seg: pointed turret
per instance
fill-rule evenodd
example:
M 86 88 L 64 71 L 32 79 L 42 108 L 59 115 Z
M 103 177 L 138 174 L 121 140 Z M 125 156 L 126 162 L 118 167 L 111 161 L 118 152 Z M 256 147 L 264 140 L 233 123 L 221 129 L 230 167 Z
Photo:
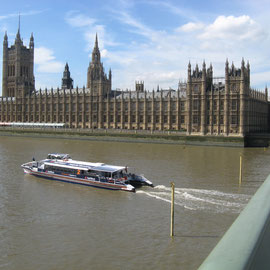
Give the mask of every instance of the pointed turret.
M 8 96 L 8 41 L 7 32 L 5 32 L 5 34 L 3 44 L 3 58 L 2 75 L 2 96 Z
M 196 68 L 194 69 L 196 69 L 196 73 L 200 72 L 199 71 L 198 64 L 196 64 Z
M 99 63 L 100 61 L 100 53 L 98 45 L 98 38 L 96 33 L 95 44 L 95 45 L 92 52 L 92 62 Z
M 22 41 L 20 35 L 20 14 L 19 17 L 18 30 L 16 35 L 15 44 L 21 45 L 22 43 Z
M 97 34 L 96 32 L 95 43 L 95 48 L 98 48 L 98 39 Z
M 63 73 L 62 84 L 62 89 L 73 89 L 73 79 L 70 77 L 70 73 L 68 63 L 66 63 L 65 68 Z
M 103 96 L 107 95 L 107 93 L 111 91 L 111 86 L 112 74 L 110 69 L 108 76 L 105 74 L 103 65 L 101 61 L 99 48 L 98 45 L 98 38 L 97 33 L 95 39 L 95 44 L 92 53 L 92 60 L 89 65 L 87 73 L 87 88 L 91 88 L 91 93 L 95 95 L 98 94 L 99 96 Z
M 4 49 L 8 48 L 8 39 L 7 32 L 5 32 L 5 34 L 3 44 Z
M 245 66 L 244 58 L 242 58 L 241 67 L 244 68 Z
M 33 49 L 34 47 L 34 40 L 33 33 L 31 33 L 30 41 L 29 44 L 29 48 Z
M 7 31 L 5 31 L 4 41 L 7 42 L 8 40 Z
M 229 62 L 227 57 L 225 64 L 225 78 L 228 79 L 229 73 Z
M 205 60 L 203 61 L 202 70 L 202 78 L 205 79 L 206 79 L 206 67 Z
M 110 67 L 109 74 L 109 79 L 111 82 L 112 76 L 112 72 Z
M 22 42 L 20 35 L 19 29 L 16 35 L 15 42 L 15 44 L 19 44 L 19 46 Z
M 206 71 L 206 64 L 204 59 L 203 61 L 203 67 L 202 65 L 204 71 L 205 69 Z
M 241 65 L 241 77 L 243 81 L 245 77 L 245 65 L 244 58 L 242 58 Z
M 191 76 L 191 64 L 189 60 L 188 69 L 188 78 L 192 77 Z

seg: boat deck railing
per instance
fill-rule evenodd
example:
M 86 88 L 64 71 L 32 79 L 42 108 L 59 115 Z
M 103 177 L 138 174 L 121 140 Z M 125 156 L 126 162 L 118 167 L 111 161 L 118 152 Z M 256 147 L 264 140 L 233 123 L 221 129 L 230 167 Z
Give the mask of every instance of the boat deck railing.
M 38 168 L 38 171 L 42 172 L 46 172 L 52 174 L 67 176 L 74 177 L 81 179 L 91 180 L 90 179 L 95 181 L 98 182 L 108 183 L 120 185 L 124 185 L 126 184 L 122 181 L 114 179 L 113 178 L 109 179 L 104 177 L 100 177 L 99 175 L 93 176 L 89 176 L 81 174 L 73 174 L 62 172 L 57 172 L 44 169 Z M 33 162 L 30 162 L 22 165 L 28 165 L 29 163 L 29 166 L 32 165 Z

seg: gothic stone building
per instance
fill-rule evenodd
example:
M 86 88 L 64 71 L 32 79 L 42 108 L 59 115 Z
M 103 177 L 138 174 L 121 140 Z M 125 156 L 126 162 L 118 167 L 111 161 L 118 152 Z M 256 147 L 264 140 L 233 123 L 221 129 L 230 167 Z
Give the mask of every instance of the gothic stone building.
M 8 48 L 8 37 L 5 33 L 3 45 L 3 72 L 2 89 L 3 95 L 0 99 L 0 122 L 62 123 L 71 128 L 78 128 L 153 130 L 167 130 L 184 131 L 189 135 L 195 134 L 204 135 L 243 136 L 250 133 L 263 132 L 268 132 L 269 107 L 267 89 L 263 93 L 250 88 L 250 68 L 249 63 L 245 64 L 243 59 L 240 70 L 226 61 L 225 68 L 225 77 L 219 81 L 213 77 L 213 70 L 211 65 L 207 69 L 204 62 L 200 70 L 197 64 L 193 71 L 189 62 L 187 82 L 181 85 L 178 90 L 170 90 L 144 91 L 144 82 L 136 82 L 136 91 L 124 91 L 112 90 L 112 74 L 110 69 L 108 77 L 105 73 L 101 60 L 97 37 L 95 43 L 87 73 L 87 87 L 74 89 L 68 65 L 66 64 L 63 76 L 61 89 L 35 90 L 34 67 L 34 38 L 31 34 L 29 48 L 24 46 L 18 30 L 14 45 Z

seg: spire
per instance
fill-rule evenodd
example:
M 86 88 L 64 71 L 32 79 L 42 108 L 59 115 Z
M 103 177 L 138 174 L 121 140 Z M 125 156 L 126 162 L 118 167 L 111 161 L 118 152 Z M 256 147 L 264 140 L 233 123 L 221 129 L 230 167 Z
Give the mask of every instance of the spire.
M 18 27 L 17 36 L 20 36 L 20 14 L 19 12 L 19 16 Z
M 30 48 L 34 48 L 34 40 L 33 33 L 31 33 L 31 35 L 29 45 Z
M 206 64 L 204 59 L 203 61 L 203 68 L 205 71 L 206 68 Z
M 20 13 L 19 15 L 18 30 L 16 35 L 15 44 L 17 43 L 21 43 L 22 41 L 21 42 L 20 31 Z
M 93 64 L 95 61 L 95 63 L 100 62 L 100 53 L 98 45 L 98 39 L 97 34 L 96 32 L 95 44 L 94 48 L 92 52 L 92 60 Z
M 189 60 L 188 69 L 188 78 L 190 78 L 191 76 L 191 64 Z M 190 79 L 188 79 L 188 80 L 189 80 Z
M 97 34 L 96 32 L 95 43 L 95 48 L 98 48 L 98 39 Z
M 8 45 L 8 41 L 7 32 L 5 31 L 4 41 L 3 42 L 3 46 L 7 47 Z
M 244 68 L 245 66 L 244 58 L 242 58 L 241 67 Z
M 109 79 L 111 82 L 112 76 L 112 72 L 110 67 L 109 74 Z

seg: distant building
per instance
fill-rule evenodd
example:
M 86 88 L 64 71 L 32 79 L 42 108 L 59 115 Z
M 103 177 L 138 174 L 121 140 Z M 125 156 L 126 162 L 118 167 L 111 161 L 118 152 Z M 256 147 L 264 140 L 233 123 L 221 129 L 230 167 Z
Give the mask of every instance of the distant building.
M 18 30 L 14 45 L 8 48 L 8 37 L 5 33 L 3 45 L 3 76 L 2 87 L 3 95 L 0 100 L 0 122 L 29 122 L 62 123 L 71 128 L 123 129 L 150 130 L 168 130 L 185 131 L 187 135 L 197 134 L 206 135 L 243 136 L 250 133 L 267 132 L 269 128 L 269 106 L 267 88 L 263 93 L 250 88 L 250 65 L 242 60 L 241 68 L 235 68 L 233 64 L 229 66 L 228 59 L 225 64 L 225 78 L 214 78 L 212 64 L 207 69 L 204 61 L 201 69 L 196 65 L 195 70 L 190 69 L 192 64 L 188 64 L 187 82 L 180 82 L 177 90 L 169 89 L 149 92 L 144 89 L 144 82 L 135 82 L 135 91 L 126 91 L 112 90 L 112 74 L 110 69 L 108 77 L 105 72 L 101 61 L 97 35 L 92 53 L 92 58 L 87 71 L 87 87 L 73 89 L 73 81 L 71 77 L 68 64 L 66 64 L 62 80 L 62 89 L 35 90 L 34 67 L 34 38 L 31 34 L 29 49 L 24 46 Z

